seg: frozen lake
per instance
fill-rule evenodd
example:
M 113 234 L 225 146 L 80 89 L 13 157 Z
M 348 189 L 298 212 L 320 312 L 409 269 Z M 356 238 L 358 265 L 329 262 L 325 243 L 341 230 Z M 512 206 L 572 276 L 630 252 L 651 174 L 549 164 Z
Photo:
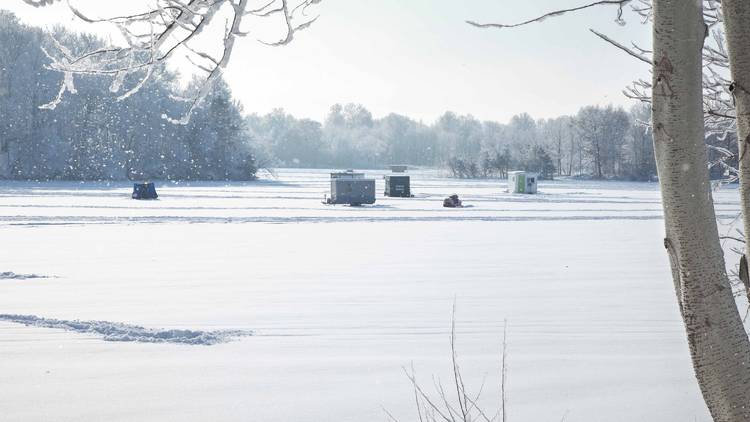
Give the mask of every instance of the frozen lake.
M 416 420 L 411 386 L 400 369 L 413 363 L 419 377 L 431 391 L 433 374 L 449 383 L 450 350 L 448 340 L 452 302 L 457 302 L 458 349 L 466 383 L 478 387 L 486 377 L 485 403 L 490 408 L 496 401 L 503 320 L 508 319 L 509 367 L 509 421 L 709 421 L 695 383 L 663 246 L 663 222 L 656 184 L 568 181 L 541 183 L 539 196 L 509 195 L 499 181 L 458 181 L 427 172 L 412 172 L 413 199 L 386 199 L 379 195 L 376 205 L 357 208 L 321 205 L 328 183 L 324 171 L 281 170 L 277 179 L 248 183 L 159 183 L 159 201 L 132 201 L 129 184 L 1 182 L 0 191 L 0 273 L 45 275 L 51 278 L 0 278 L 0 313 L 64 320 L 98 320 L 161 329 L 254 331 L 254 335 L 214 345 L 104 341 L 100 335 L 0 321 L 0 409 L 3 421 L 311 421 L 351 422 L 387 420 L 383 406 L 402 421 Z M 738 195 L 732 187 L 714 194 L 723 231 L 739 211 Z M 455 191 L 471 207 L 444 210 L 441 199 Z

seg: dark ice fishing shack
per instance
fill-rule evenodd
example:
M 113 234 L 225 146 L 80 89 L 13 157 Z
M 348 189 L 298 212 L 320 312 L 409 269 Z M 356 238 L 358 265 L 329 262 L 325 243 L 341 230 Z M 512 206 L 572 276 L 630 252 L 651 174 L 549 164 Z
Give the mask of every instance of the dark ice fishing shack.
M 365 178 L 364 173 L 355 172 L 351 169 L 344 172 L 335 172 L 330 174 L 330 181 L 331 185 L 330 198 L 327 198 L 326 203 L 331 204 L 346 204 L 356 206 L 366 204 L 372 204 L 376 202 L 375 191 L 375 178 Z
M 405 174 L 407 170 L 407 165 L 392 165 L 390 166 L 392 173 L 384 175 L 385 183 L 385 188 L 384 195 L 387 197 L 411 197 L 410 184 L 410 176 Z
M 156 191 L 154 183 L 148 182 L 144 183 L 135 183 L 133 188 L 133 192 L 131 196 L 134 199 L 142 200 L 145 199 L 157 199 L 158 195 Z

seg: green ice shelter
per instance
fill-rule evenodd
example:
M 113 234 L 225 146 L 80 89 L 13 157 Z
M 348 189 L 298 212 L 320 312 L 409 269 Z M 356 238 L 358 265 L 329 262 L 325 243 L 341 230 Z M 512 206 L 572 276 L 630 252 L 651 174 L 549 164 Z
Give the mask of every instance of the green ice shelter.
M 520 193 L 533 194 L 537 193 L 537 183 L 538 175 L 535 173 L 530 173 L 522 171 L 513 171 L 508 173 L 508 192 L 513 193 Z

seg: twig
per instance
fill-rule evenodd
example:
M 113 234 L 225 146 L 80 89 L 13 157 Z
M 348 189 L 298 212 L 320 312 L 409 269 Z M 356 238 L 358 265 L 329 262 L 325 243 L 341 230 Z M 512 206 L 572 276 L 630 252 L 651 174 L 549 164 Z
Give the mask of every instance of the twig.
M 501 414 L 501 418 L 502 422 L 506 422 L 506 399 L 507 355 L 507 319 L 504 320 L 503 338 L 502 345 L 501 368 L 501 408 L 500 406 Z
M 454 300 L 452 311 L 450 334 L 451 360 L 457 405 L 449 397 L 439 378 L 433 377 L 433 383 L 437 398 L 433 401 L 418 383 L 413 363 L 409 372 L 404 366 L 403 371 L 412 384 L 415 404 L 417 411 L 419 422 L 475 422 L 479 421 L 488 422 L 494 422 L 498 419 L 503 422 L 507 422 L 507 398 L 506 394 L 507 386 L 507 320 L 504 320 L 502 343 L 500 378 L 500 402 L 492 419 L 478 404 L 485 386 L 486 376 L 482 381 L 477 393 L 470 395 L 466 388 L 458 359 L 456 344 L 456 304 Z M 391 413 L 384 409 L 391 422 L 399 422 Z
M 461 412 L 462 420 L 467 421 L 467 412 L 465 388 L 462 380 L 461 379 L 460 372 L 457 360 L 455 345 L 455 321 L 456 303 L 454 298 L 452 313 L 450 341 L 452 363 L 455 387 L 456 389 L 457 398 Z
M 589 30 L 597 36 L 603 40 L 620 49 L 633 57 L 646 63 L 646 64 L 653 65 L 653 61 L 634 51 L 601 33 L 595 30 L 590 28 Z
M 384 411 L 391 421 L 392 422 L 400 422 L 397 418 L 390 413 L 384 406 L 381 406 L 381 409 Z M 421 418 L 420 419 L 421 421 Z

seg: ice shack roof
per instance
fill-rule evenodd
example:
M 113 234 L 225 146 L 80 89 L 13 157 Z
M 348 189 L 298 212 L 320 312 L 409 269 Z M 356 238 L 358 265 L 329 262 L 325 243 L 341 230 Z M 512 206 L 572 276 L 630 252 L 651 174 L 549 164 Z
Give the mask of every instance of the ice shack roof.
M 507 173 L 509 176 L 512 175 L 524 174 L 534 177 L 538 176 L 538 173 L 534 172 L 522 171 L 508 171 Z
M 331 180 L 342 179 L 370 180 L 376 180 L 373 178 L 367 178 L 364 173 L 358 172 L 354 172 L 350 170 L 343 172 L 334 172 L 330 173 Z
M 330 173 L 330 175 L 332 179 L 343 178 L 364 178 L 364 173 L 359 172 L 355 172 L 351 170 L 347 170 L 347 171 L 338 172 L 334 172 Z

